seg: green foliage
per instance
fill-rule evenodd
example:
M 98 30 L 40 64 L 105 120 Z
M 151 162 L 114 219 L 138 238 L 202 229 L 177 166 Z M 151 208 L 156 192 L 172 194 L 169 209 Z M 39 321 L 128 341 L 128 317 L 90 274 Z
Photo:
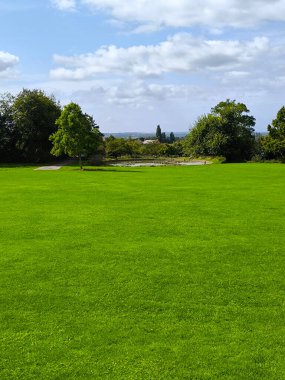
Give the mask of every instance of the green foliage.
M 171 144 L 175 142 L 175 136 L 173 132 L 170 133 L 169 137 L 167 137 L 165 132 L 162 132 L 160 125 L 158 125 L 156 131 L 156 136 L 157 140 L 161 143 L 167 143 Z
M 186 154 L 196 156 L 215 156 L 219 155 L 223 144 L 227 141 L 227 137 L 222 135 L 223 134 L 219 131 L 221 122 L 221 120 L 210 114 L 200 117 L 191 131 L 185 141 L 184 148 Z
M 105 145 L 107 157 L 116 158 L 124 156 L 136 157 L 140 155 L 141 151 L 141 142 L 140 142 L 136 140 L 128 139 L 128 140 L 121 138 L 116 138 L 112 135 L 105 139 Z
M 255 142 L 253 133 L 254 131 L 255 120 L 253 116 L 248 115 L 249 111 L 244 104 L 228 100 L 220 103 L 212 109 L 210 114 L 200 117 L 186 139 L 185 146 L 185 153 L 189 155 L 200 156 L 222 156 L 226 157 L 227 161 L 239 161 L 248 160 L 253 153 Z
M 284 226 L 285 204 L 285 165 L 231 164 L 194 167 L 133 168 L 101 168 L 82 172 L 67 166 L 56 172 L 39 172 L 29 168 L 0 168 L 0 196 L 1 202 L 0 225 L 0 282 L 1 296 L 0 319 L 0 380 L 7 380 L 262 380 L 281 380 L 285 378 L 284 353 L 284 266 L 285 240 Z
M 51 148 L 51 144 L 49 141 L 49 136 L 56 131 L 55 121 L 59 117 L 61 110 L 60 106 L 53 96 L 47 96 L 43 91 L 37 90 L 29 90 L 25 89 L 18 94 L 13 104 L 13 122 L 14 134 L 16 141 L 16 148 L 21 154 L 22 160 L 32 162 L 38 162 L 47 160 L 51 158 L 50 152 Z
M 285 107 L 283 106 L 278 112 L 276 118 L 273 120 L 272 125 L 269 125 L 268 128 L 269 135 L 274 139 L 284 139 L 285 137 Z
M 55 121 L 60 114 L 61 110 L 59 105 L 55 100 L 53 96 L 47 96 L 43 91 L 35 90 L 28 90 L 24 89 L 15 97 L 10 94 L 5 94 L 1 96 L 0 103 L 0 161 L 5 162 L 14 162 L 18 161 L 25 162 L 39 162 L 51 159 L 50 151 L 51 147 L 48 136 L 56 130 Z
M 160 125 L 158 125 L 156 129 L 156 137 L 160 143 L 162 140 L 162 133 Z
M 175 133 L 171 132 L 169 138 L 169 142 L 170 144 L 174 143 L 176 139 L 174 134 Z
M 276 118 L 272 121 L 272 125 L 268 125 L 268 129 L 269 135 L 262 137 L 260 143 L 261 147 L 261 151 L 265 158 L 272 159 L 278 159 L 285 160 L 285 107 L 283 106 L 278 112 Z
M 161 146 L 162 144 L 157 143 L 154 143 L 150 144 L 146 144 L 142 145 L 141 150 L 141 154 L 144 156 L 150 156 L 155 157 L 159 156 L 163 148 L 161 148 Z
M 82 156 L 88 156 L 95 152 L 102 142 L 102 136 L 98 129 L 98 127 L 91 116 L 83 113 L 79 105 L 71 103 L 65 106 L 60 116 L 56 121 L 58 128 L 57 132 L 56 132 L 50 136 L 53 146 L 51 153 L 56 156 L 66 154 L 71 157 L 78 157 L 80 165 L 82 169 Z
M 142 146 L 141 150 L 141 154 L 144 156 L 160 157 L 162 156 L 166 157 L 173 156 L 177 156 L 176 151 L 174 146 L 166 143 L 162 143 L 156 144 L 158 143 L 154 143 L 152 144 L 147 144 Z
M 183 139 L 181 139 L 176 141 L 172 144 L 172 148 L 174 152 L 173 156 L 174 155 L 180 157 L 184 156 L 184 150 L 185 150 L 184 146 L 185 140 Z
M 105 139 L 105 147 L 107 156 L 112 158 L 116 158 L 126 156 L 134 158 L 149 156 L 155 157 L 162 156 L 168 157 L 171 156 L 181 156 L 183 153 L 182 143 L 181 141 L 171 144 L 164 143 L 160 143 L 142 144 L 142 142 L 138 140 L 128 139 L 128 140 L 121 138 L 115 138 L 113 135 Z
M 7 93 L 0 96 L 0 162 L 11 162 L 15 160 L 18 152 L 16 152 L 15 147 L 16 143 L 14 126 L 13 117 L 13 108 L 14 98 L 11 94 Z

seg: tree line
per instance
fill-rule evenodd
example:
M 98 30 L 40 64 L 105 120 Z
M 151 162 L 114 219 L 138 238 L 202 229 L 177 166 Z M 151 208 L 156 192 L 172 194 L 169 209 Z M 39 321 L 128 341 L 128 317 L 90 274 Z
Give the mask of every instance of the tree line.
M 172 131 L 168 137 L 158 124 L 154 136 L 154 140 L 149 143 L 144 143 L 143 139 L 130 139 L 116 138 L 112 136 L 104 138 L 92 116 L 82 112 L 79 104 L 71 103 L 63 108 L 53 95 L 48 95 L 40 90 L 29 90 L 25 89 L 15 96 L 8 93 L 0 95 L 0 162 L 4 163 L 13 162 L 50 162 L 55 156 L 66 157 L 77 157 L 82 167 L 82 159 L 87 159 L 99 153 L 103 156 L 116 159 L 123 156 L 133 157 L 150 156 L 176 156 L 195 157 L 222 156 L 229 162 L 240 162 L 250 160 L 285 160 L 285 107 L 281 108 L 272 122 L 267 128 L 268 133 L 264 135 L 256 134 L 254 129 L 256 121 L 245 104 L 228 99 L 219 103 L 207 114 L 203 115 L 196 121 L 186 137 L 182 139 L 176 139 Z
M 73 102 L 62 108 L 60 104 L 53 95 L 49 96 L 40 90 L 29 90 L 25 89 L 16 96 L 7 93 L 0 95 L 0 162 L 9 163 L 17 162 L 22 163 L 28 162 L 32 163 L 47 162 L 53 160 L 55 156 L 68 157 L 78 157 L 82 167 L 82 157 L 86 158 L 96 152 L 103 144 L 103 136 L 100 131 L 92 116 L 82 112 L 81 107 Z
M 172 131 L 168 139 L 158 124 L 155 136 L 159 144 L 142 145 L 136 140 L 115 139 L 112 135 L 105 140 L 106 152 L 109 157 L 117 158 L 121 156 L 128 156 L 132 157 L 145 156 L 182 156 L 195 158 L 200 157 L 224 157 L 227 162 L 241 162 L 248 161 L 253 159 L 258 161 L 275 159 L 283 161 L 285 158 L 285 107 L 281 108 L 276 117 L 267 128 L 268 133 L 264 135 L 256 133 L 254 128 L 257 120 L 251 115 L 249 110 L 245 104 L 228 99 L 219 103 L 211 109 L 210 113 L 200 116 L 184 139 L 176 139 Z

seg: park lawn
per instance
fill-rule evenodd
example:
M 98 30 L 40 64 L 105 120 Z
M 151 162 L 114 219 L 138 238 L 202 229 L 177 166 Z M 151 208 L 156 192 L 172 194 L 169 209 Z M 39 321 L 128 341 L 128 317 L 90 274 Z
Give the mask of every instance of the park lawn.
M 285 167 L 280 164 L 236 164 L 192 167 L 121 168 L 101 168 L 83 171 L 70 167 L 51 172 L 35 171 L 31 168 L 0 168 L 0 338 L 0 379 L 246 379 L 285 379 L 284 342 Z

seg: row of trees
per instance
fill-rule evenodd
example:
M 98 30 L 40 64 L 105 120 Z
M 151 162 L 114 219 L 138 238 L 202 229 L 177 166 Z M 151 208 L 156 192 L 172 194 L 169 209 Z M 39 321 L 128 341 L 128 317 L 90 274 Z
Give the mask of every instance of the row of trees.
M 255 120 L 245 104 L 229 100 L 221 102 L 211 109 L 210 113 L 200 117 L 194 125 L 185 139 L 176 140 L 172 132 L 168 139 L 157 125 L 156 133 L 157 143 L 145 144 L 138 140 L 115 138 L 111 136 L 104 141 L 98 126 L 90 115 L 83 113 L 79 105 L 72 103 L 62 108 L 53 96 L 49 96 L 39 90 L 24 90 L 16 96 L 5 94 L 0 97 L 0 162 L 46 162 L 51 160 L 53 156 L 63 156 L 78 157 L 82 166 L 82 157 L 87 158 L 99 151 L 111 158 L 117 158 L 123 156 L 137 157 L 142 156 L 224 156 L 228 162 L 249 160 L 255 157 L 262 159 L 285 159 L 285 107 L 281 108 L 276 117 L 268 128 L 268 135 L 257 137 L 254 130 Z
M 134 158 L 142 156 L 178 156 L 182 155 L 182 150 L 181 145 L 179 141 L 172 143 L 156 143 L 144 144 L 139 140 L 135 139 L 131 139 L 115 138 L 113 135 L 105 139 L 105 152 L 108 157 L 112 158 L 116 158 L 124 156 L 128 156 Z
M 47 162 L 51 160 L 56 156 L 63 156 L 78 157 L 82 166 L 82 156 L 86 157 L 97 151 L 99 146 L 103 144 L 103 136 L 100 132 L 98 126 L 90 115 L 83 113 L 78 104 L 71 103 L 62 109 L 60 105 L 53 96 L 46 95 L 43 91 L 37 90 L 27 90 L 25 89 L 16 96 L 9 94 L 5 94 L 0 97 L 0 162 Z
M 157 140 L 161 143 L 165 143 L 172 144 L 174 143 L 176 139 L 174 133 L 172 132 L 170 132 L 169 138 L 164 131 L 163 133 L 159 124 L 156 129 L 156 136 Z

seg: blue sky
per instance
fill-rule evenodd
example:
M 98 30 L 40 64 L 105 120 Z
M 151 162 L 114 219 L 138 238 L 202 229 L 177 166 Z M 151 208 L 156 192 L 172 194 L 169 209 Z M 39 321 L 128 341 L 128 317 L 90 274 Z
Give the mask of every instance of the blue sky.
M 0 0 L 0 74 L 1 92 L 17 93 L 23 88 L 39 88 L 55 95 L 63 105 L 71 101 L 79 103 L 84 111 L 92 114 L 103 132 L 138 131 L 153 132 L 159 123 L 164 131 L 187 131 L 199 115 L 206 113 L 220 101 L 229 98 L 245 103 L 257 120 L 256 130 L 264 131 L 285 101 L 285 0 L 215 0 L 139 0 L 132 2 L 123 0 Z

